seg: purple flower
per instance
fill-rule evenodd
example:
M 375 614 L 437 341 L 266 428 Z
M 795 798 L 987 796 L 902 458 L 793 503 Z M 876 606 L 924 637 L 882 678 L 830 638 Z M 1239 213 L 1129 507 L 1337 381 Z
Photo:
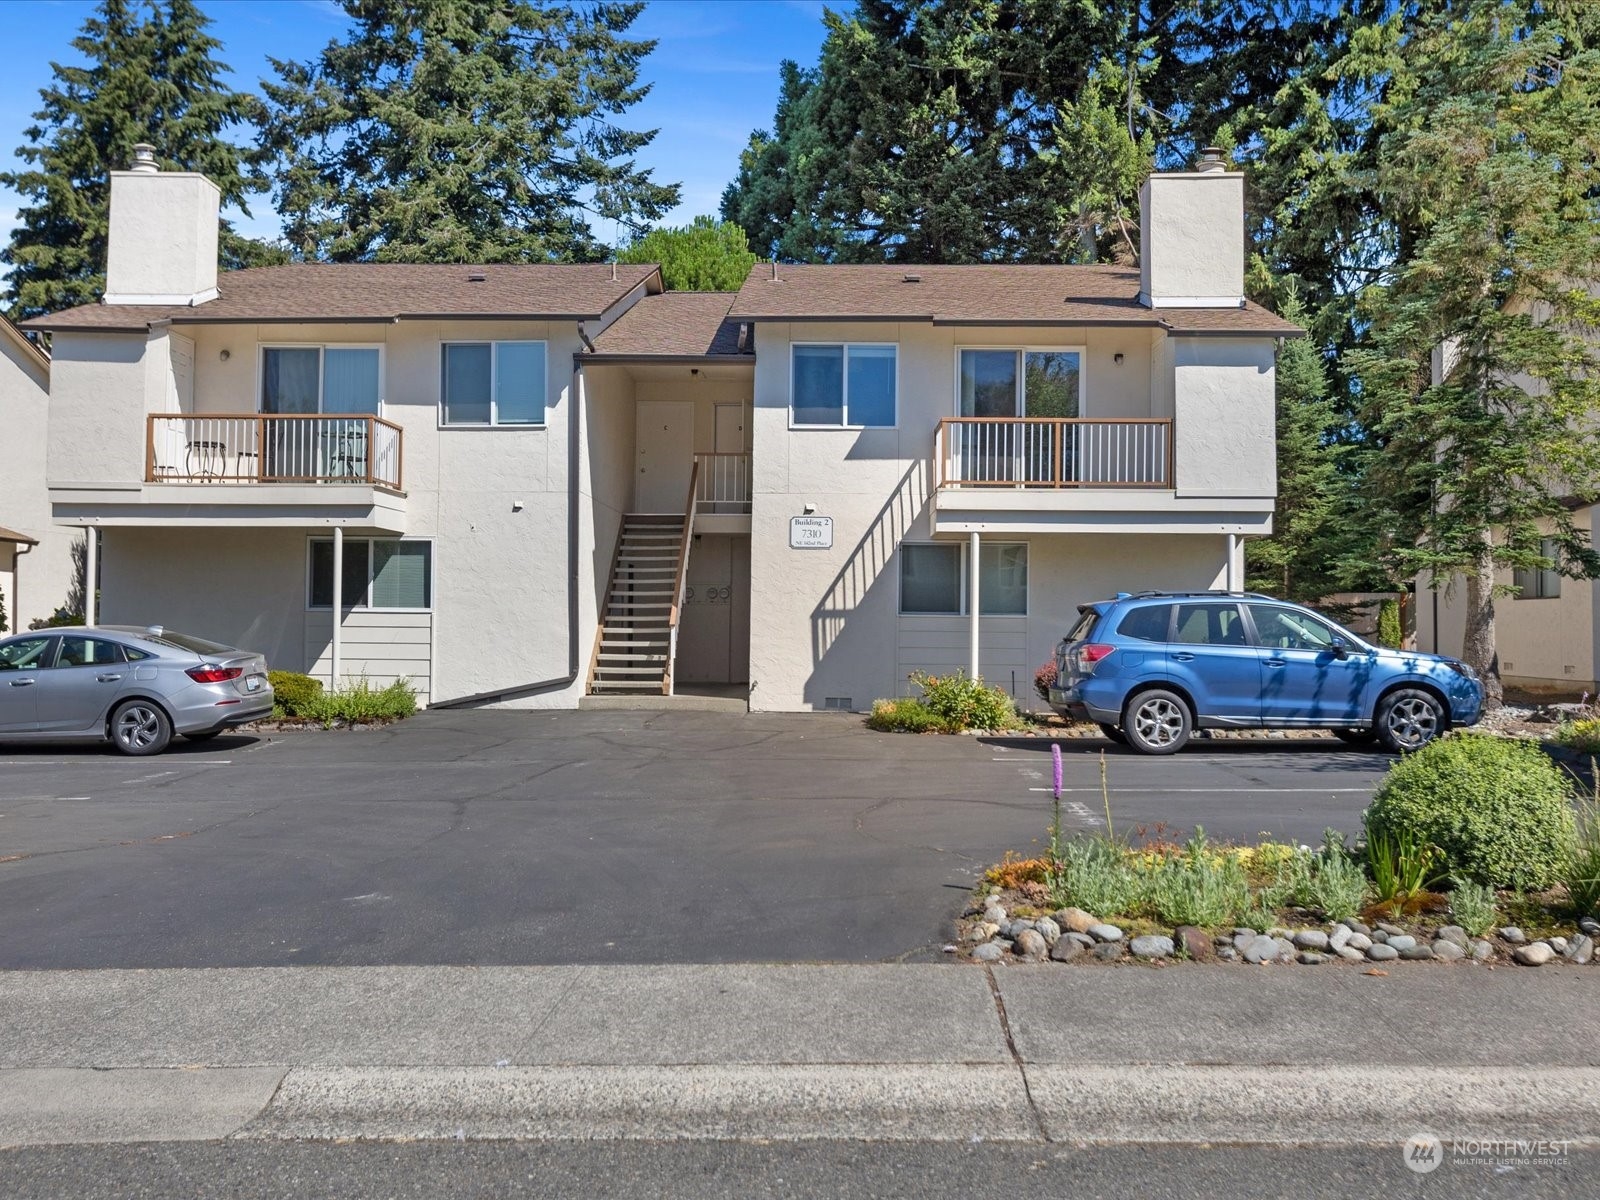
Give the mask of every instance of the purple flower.
M 1052 743 L 1053 783 L 1055 799 L 1059 800 L 1063 785 L 1063 762 L 1061 749 L 1059 743 Z

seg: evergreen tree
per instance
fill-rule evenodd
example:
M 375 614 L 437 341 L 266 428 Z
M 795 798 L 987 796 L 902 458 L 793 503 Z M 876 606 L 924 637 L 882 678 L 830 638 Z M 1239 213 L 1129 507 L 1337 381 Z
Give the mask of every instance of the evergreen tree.
M 710 216 L 696 216 L 688 227 L 656 228 L 618 254 L 618 261 L 626 263 L 659 263 L 667 290 L 706 291 L 731 291 L 740 287 L 757 260 L 742 229 L 736 224 L 719 221 Z
M 246 196 L 265 189 L 257 152 L 227 141 L 224 135 L 231 127 L 252 121 L 260 102 L 226 87 L 221 78 L 228 68 L 214 57 L 221 44 L 205 32 L 209 21 L 191 0 L 102 0 L 71 44 L 88 65 L 52 63 L 53 83 L 40 91 L 43 104 L 17 153 L 27 167 L 0 174 L 0 182 L 23 195 L 18 223 L 0 257 L 11 268 L 4 295 L 10 316 L 19 319 L 97 300 L 103 291 L 109 211 L 109 171 L 128 168 L 136 143 L 152 143 L 162 168 L 203 172 L 221 187 L 224 202 L 247 212 Z M 273 248 L 237 235 L 223 222 L 222 247 L 225 261 L 248 264 L 272 258 Z
M 637 83 L 638 66 L 655 43 L 622 37 L 643 7 L 641 3 L 549 4 L 523 0 L 343 0 L 355 28 L 307 64 L 272 60 L 279 81 L 263 83 L 270 110 L 263 137 L 275 155 L 275 195 L 290 245 L 302 258 L 341 261 L 587 261 L 605 256 L 590 222 L 594 217 L 640 231 L 678 202 L 679 186 L 659 184 L 631 158 L 655 137 L 612 123 L 649 91 Z
M 1535 0 L 1466 0 L 1449 13 L 1426 17 L 1383 42 L 1390 50 L 1376 66 L 1391 83 L 1377 117 L 1392 131 L 1381 140 L 1375 187 L 1391 222 L 1416 233 L 1385 280 L 1362 297 L 1372 336 L 1347 358 L 1361 382 L 1362 416 L 1383 450 L 1374 460 L 1369 499 L 1376 523 L 1394 532 L 1389 558 L 1403 573 L 1430 572 L 1437 586 L 1464 575 L 1466 622 L 1464 657 L 1483 675 L 1491 704 L 1501 697 L 1495 642 L 1495 599 L 1509 590 L 1497 580 L 1506 568 L 1558 569 L 1571 576 L 1600 576 L 1600 559 L 1572 519 L 1571 505 L 1595 501 L 1600 470 L 1600 377 L 1594 370 L 1594 335 L 1600 327 L 1600 212 L 1600 7 Z M 1556 558 L 1544 557 L 1540 540 L 1554 534 Z

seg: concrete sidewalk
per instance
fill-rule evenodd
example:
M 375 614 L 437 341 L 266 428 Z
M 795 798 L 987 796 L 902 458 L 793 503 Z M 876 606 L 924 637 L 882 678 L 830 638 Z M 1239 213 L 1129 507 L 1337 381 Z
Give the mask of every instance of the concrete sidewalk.
M 0 974 L 0 1146 L 232 1138 L 875 1139 L 1107 1142 L 1397 1143 L 1421 1129 L 1448 1136 L 1596 1140 L 1600 1135 L 1600 973 L 1582 968 L 1527 971 L 1417 966 L 1380 978 L 1345 969 L 959 967 L 954 965 L 473 968 L 317 968 Z

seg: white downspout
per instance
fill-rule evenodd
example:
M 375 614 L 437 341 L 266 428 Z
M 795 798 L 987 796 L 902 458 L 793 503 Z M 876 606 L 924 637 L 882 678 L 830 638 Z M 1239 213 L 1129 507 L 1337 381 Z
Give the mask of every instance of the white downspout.
M 97 615 L 96 597 L 98 586 L 98 528 L 86 525 L 85 595 L 84 600 L 84 621 L 87 626 L 96 625 Z
M 1234 533 L 1227 533 L 1226 538 L 1226 557 L 1225 586 L 1228 591 L 1237 591 L 1242 590 L 1240 581 L 1238 577 L 1237 561 L 1239 545 L 1238 535 Z
M 969 536 L 968 588 L 969 592 L 969 678 L 977 679 L 980 672 L 980 580 L 979 576 L 980 534 L 973 530 Z
M 338 689 L 342 665 L 342 585 L 344 542 L 342 526 L 335 525 L 333 531 L 332 626 L 330 692 Z

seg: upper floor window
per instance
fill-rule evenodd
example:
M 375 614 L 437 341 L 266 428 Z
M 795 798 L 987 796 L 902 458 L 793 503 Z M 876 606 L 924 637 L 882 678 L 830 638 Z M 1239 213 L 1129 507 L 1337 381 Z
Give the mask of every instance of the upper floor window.
M 379 414 L 381 402 L 381 348 L 374 346 L 267 346 L 262 349 L 262 375 L 261 412 L 269 414 L 315 415 L 320 414 Z
M 1031 350 L 991 348 L 972 348 L 959 351 L 959 414 L 963 417 L 993 418 L 1028 417 L 1075 418 L 1081 416 L 1082 364 L 1081 351 L 1074 349 Z
M 1518 590 L 1517 599 L 1542 598 L 1559 598 L 1561 589 L 1561 574 L 1557 569 L 1516 568 L 1513 573 L 1513 583 Z M 1560 562 L 1559 549 L 1554 539 L 1541 539 L 1539 555 L 1554 562 Z
M 798 427 L 893 427 L 896 423 L 897 350 L 895 345 L 851 344 L 797 344 L 792 347 L 793 363 L 791 425 Z
M 539 426 L 545 423 L 546 395 L 546 343 L 536 341 L 446 343 L 443 347 L 442 388 L 442 424 L 449 425 L 498 426 Z

